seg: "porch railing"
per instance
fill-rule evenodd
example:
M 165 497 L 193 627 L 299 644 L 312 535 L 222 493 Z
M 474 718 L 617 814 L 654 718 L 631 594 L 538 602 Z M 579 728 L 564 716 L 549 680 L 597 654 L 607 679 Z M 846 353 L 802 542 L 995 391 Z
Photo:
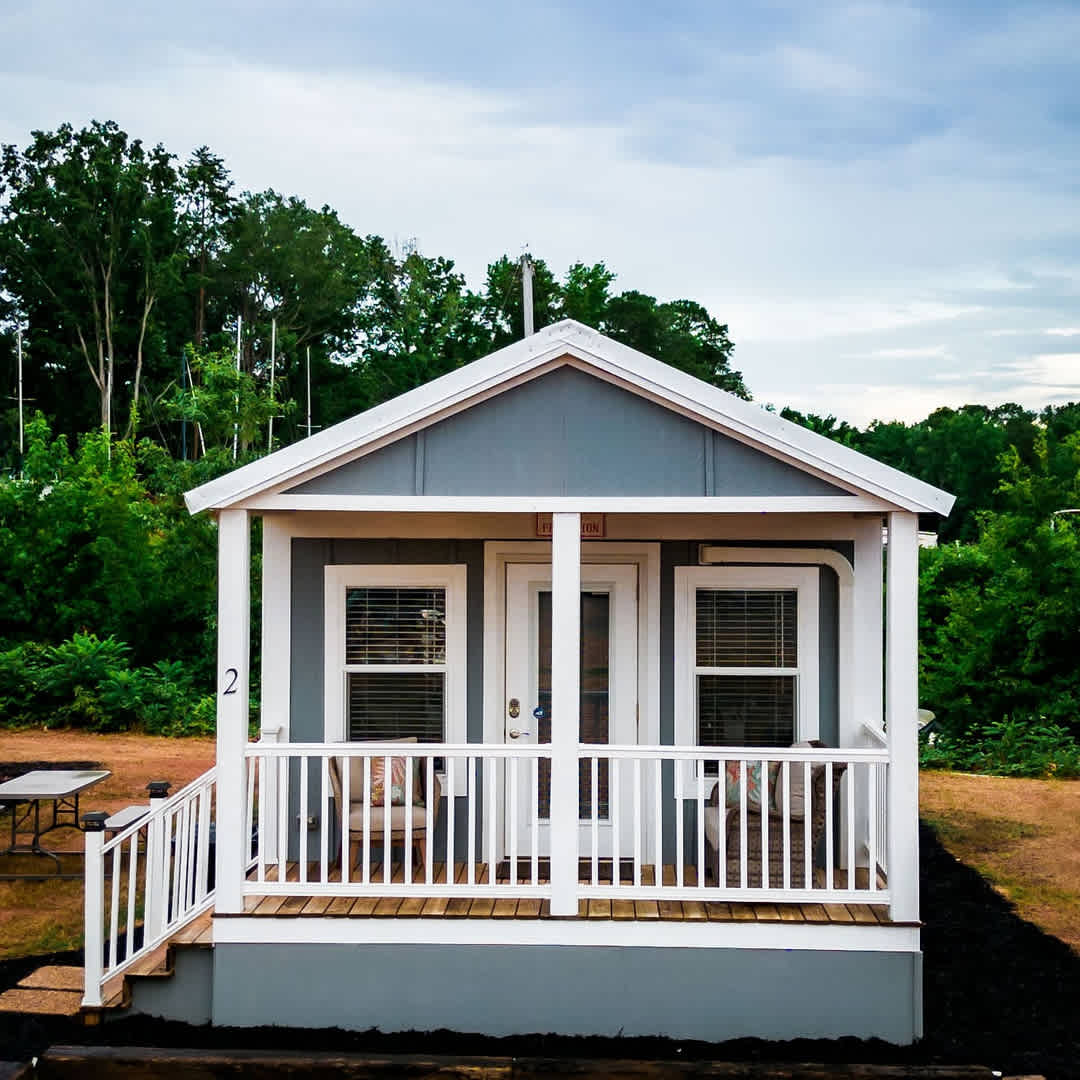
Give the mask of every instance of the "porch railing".
M 548 852 L 573 848 L 578 858 L 577 898 L 889 903 L 889 885 L 877 871 L 884 861 L 887 753 L 879 749 L 779 749 L 582 745 L 578 748 L 578 820 L 573 836 L 553 836 L 549 817 L 550 746 L 389 743 L 315 744 L 248 744 L 248 823 L 261 840 L 242 890 L 246 896 L 300 896 L 551 897 Z M 371 798 L 377 769 L 390 777 L 394 758 L 404 762 L 397 793 L 386 783 L 380 800 Z M 765 777 L 765 813 L 755 793 Z M 440 789 L 438 802 L 425 794 Z
M 104 986 L 214 904 L 213 831 L 216 790 L 216 769 L 211 769 L 169 798 L 152 800 L 148 814 L 105 841 L 100 820 L 95 830 L 86 832 L 85 901 L 84 1006 L 101 1006 Z
M 551 888 L 541 873 L 540 825 L 537 800 L 530 798 L 531 813 L 522 813 L 522 794 L 537 792 L 551 755 L 549 747 L 470 744 L 365 743 L 355 744 L 249 744 L 245 752 L 249 763 L 248 821 L 262 841 L 243 887 L 244 895 L 302 895 L 549 896 Z M 509 874 L 500 876 L 487 870 L 501 841 L 499 815 L 483 810 L 496 806 L 503 793 L 508 791 L 507 818 Z M 383 783 L 383 799 L 373 798 L 378 766 L 391 779 L 394 759 L 405 761 L 401 784 Z M 419 849 L 424 855 L 418 866 L 412 855 Z M 402 855 L 396 863 L 391 856 L 396 848 Z M 438 789 L 438 802 L 427 795 Z

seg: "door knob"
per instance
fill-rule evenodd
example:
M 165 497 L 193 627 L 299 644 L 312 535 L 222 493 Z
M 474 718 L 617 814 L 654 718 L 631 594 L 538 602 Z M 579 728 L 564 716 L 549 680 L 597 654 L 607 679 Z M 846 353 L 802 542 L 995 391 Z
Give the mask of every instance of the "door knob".
M 511 738 L 516 739 L 523 735 L 530 735 L 531 733 L 527 731 L 523 731 L 517 728 L 512 728 L 507 732 Z

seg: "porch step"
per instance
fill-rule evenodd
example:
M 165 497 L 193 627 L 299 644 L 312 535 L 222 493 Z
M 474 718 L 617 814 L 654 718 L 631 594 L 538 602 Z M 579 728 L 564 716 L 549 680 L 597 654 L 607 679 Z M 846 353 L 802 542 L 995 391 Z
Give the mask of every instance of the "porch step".
M 209 910 L 185 926 L 171 938 L 139 960 L 130 968 L 104 985 L 102 1006 L 83 1009 L 81 1003 L 84 990 L 84 973 L 82 967 L 46 965 L 26 976 L 14 987 L 0 994 L 0 1013 L 15 1013 L 27 1015 L 81 1017 L 88 1024 L 97 1024 L 105 1013 L 122 1010 L 130 1006 L 132 980 L 171 978 L 174 972 L 174 953 L 179 948 L 211 948 L 212 929 L 211 916 Z

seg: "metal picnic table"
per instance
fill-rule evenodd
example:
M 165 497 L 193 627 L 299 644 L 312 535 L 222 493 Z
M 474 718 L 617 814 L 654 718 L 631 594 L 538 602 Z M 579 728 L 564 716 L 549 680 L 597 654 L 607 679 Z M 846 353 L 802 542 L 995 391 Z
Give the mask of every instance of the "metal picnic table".
M 0 880 L 26 880 L 82 877 L 82 874 L 62 874 L 59 853 L 41 847 L 41 837 L 54 829 L 69 827 L 79 828 L 79 798 L 81 793 L 109 777 L 111 773 L 106 770 L 32 770 L 0 785 L 0 814 L 11 813 L 11 844 L 0 852 L 0 856 L 25 854 L 53 859 L 55 870 L 52 874 L 0 874 Z M 42 828 L 42 803 L 52 803 L 51 822 Z M 30 834 L 29 840 L 19 841 L 20 833 Z

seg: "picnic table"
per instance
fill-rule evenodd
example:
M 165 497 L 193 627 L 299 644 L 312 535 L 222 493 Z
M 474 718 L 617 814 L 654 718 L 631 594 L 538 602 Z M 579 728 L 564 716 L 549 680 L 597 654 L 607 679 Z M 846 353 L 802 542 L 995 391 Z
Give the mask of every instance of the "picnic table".
M 53 874 L 0 874 L 0 880 L 82 877 L 82 874 L 62 874 L 59 853 L 41 847 L 41 838 L 52 830 L 68 827 L 79 828 L 79 801 L 81 793 L 111 776 L 108 770 L 47 770 L 32 771 L 0 785 L 0 813 L 9 813 L 11 817 L 10 845 L 1 851 L 0 855 L 26 854 L 51 859 L 56 864 Z M 43 826 L 42 804 L 51 804 L 51 819 Z M 20 841 L 20 834 L 30 837 Z

